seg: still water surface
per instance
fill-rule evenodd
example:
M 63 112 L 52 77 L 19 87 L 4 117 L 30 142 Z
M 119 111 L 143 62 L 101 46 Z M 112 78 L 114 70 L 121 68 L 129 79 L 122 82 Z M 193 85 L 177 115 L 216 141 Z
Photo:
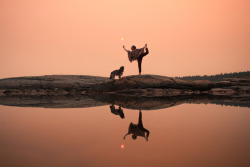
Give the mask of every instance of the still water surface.
M 68 109 L 56 109 L 16 107 L 0 106 L 0 166 L 7 167 L 11 166 L 26 167 L 73 166 L 78 167 L 115 166 L 119 167 L 138 166 L 149 167 L 153 166 L 194 167 L 221 167 L 225 166 L 230 167 L 250 167 L 250 108 L 230 107 L 208 104 L 184 104 L 175 107 L 149 111 L 141 110 L 141 123 L 139 123 L 139 111 L 123 108 L 122 111 L 116 111 L 118 115 L 113 114 L 110 110 L 110 106 L 105 106 L 88 108 Z M 132 121 L 135 130 L 124 139 L 124 137 L 128 132 Z M 132 133 L 137 135 L 136 139 L 132 138 Z M 123 113 L 124 119 L 121 118 Z

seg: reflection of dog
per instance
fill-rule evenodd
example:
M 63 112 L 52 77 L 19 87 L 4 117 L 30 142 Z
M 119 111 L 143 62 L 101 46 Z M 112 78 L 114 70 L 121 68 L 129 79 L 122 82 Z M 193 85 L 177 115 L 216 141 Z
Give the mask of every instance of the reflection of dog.
M 123 74 L 124 70 L 124 66 L 121 66 L 119 70 L 115 70 L 111 72 L 110 77 L 110 79 L 114 79 L 116 75 L 117 76 L 119 77 L 119 80 Z
M 114 105 L 112 104 L 110 107 L 111 112 L 116 115 L 119 115 L 123 120 L 124 118 L 124 114 L 122 109 L 119 105 L 119 109 L 116 109 Z

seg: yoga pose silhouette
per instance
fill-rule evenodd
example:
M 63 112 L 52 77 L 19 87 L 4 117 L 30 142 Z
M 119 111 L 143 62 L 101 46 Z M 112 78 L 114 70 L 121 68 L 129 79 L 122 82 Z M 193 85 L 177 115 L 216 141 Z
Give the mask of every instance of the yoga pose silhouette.
M 143 57 L 145 57 L 149 52 L 148 47 L 147 49 L 147 44 L 144 44 L 146 45 L 142 48 L 140 49 L 136 49 L 136 46 L 133 45 L 131 48 L 131 51 L 126 49 L 125 50 L 125 46 L 123 46 L 124 49 L 128 54 L 129 61 L 131 62 L 135 60 L 137 60 L 138 63 L 139 75 L 141 75 L 141 66 Z M 146 49 L 146 52 L 144 52 L 144 48 Z
M 126 136 L 132 134 L 132 138 L 135 140 L 137 137 L 138 136 L 144 137 L 148 142 L 149 133 L 151 133 L 146 129 L 143 127 L 142 118 L 142 114 L 140 109 L 139 113 L 139 117 L 138 124 L 135 124 L 131 122 L 129 126 L 128 132 L 124 137 L 123 139 L 125 140 Z

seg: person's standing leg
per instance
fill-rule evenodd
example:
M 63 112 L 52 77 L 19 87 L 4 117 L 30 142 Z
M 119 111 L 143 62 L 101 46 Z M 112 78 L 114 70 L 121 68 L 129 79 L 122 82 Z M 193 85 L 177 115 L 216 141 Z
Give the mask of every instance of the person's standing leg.
M 149 133 L 151 133 L 146 129 L 143 127 L 142 118 L 142 113 L 140 109 L 139 111 L 139 116 L 138 127 L 144 132 L 146 132 L 146 136 L 145 137 L 148 142 Z
M 146 48 L 146 52 L 141 54 L 138 58 L 137 61 L 138 61 L 139 75 L 141 75 L 141 66 L 143 57 L 147 55 L 149 53 L 148 48 Z
M 142 57 L 140 57 L 137 59 L 138 63 L 139 75 L 141 75 L 141 69 Z
M 143 128 L 142 117 L 142 113 L 140 109 L 139 111 L 139 115 L 138 126 L 141 128 Z

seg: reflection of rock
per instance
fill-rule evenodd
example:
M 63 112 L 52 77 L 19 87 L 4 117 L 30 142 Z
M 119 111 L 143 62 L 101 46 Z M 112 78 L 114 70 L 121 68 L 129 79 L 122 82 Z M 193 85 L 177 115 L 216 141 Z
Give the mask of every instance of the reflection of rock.
M 233 97 L 223 96 L 201 95 L 180 96 L 158 97 L 150 97 L 132 96 L 122 95 L 113 93 L 111 94 L 92 94 L 90 97 L 98 101 L 101 101 L 105 103 L 115 104 L 124 108 L 134 109 L 139 110 L 153 110 L 167 108 L 175 106 L 186 103 L 195 104 L 207 104 L 212 103 L 210 104 L 228 105 L 246 107 L 250 107 L 250 97 L 237 97 L 231 96 Z
M 214 88 L 210 90 L 210 93 L 213 95 L 225 95 L 229 96 L 235 94 L 235 91 L 232 89 L 226 89 L 218 88 Z
M 233 97 L 223 96 L 201 95 L 184 96 L 154 97 L 143 97 L 122 95 L 113 93 L 109 94 L 97 94 L 74 96 L 4 96 L 0 97 L 0 105 L 14 106 L 29 107 L 34 107 L 57 108 L 81 108 L 99 106 L 114 104 L 120 106 L 124 108 L 133 109 L 140 110 L 138 109 L 145 110 L 153 110 L 167 108 L 182 104 L 188 103 L 193 104 L 207 104 L 209 103 L 223 105 L 230 105 L 235 106 L 250 107 L 250 97 Z
M 217 82 L 213 82 L 204 80 L 194 81 L 187 81 L 179 79 L 154 75 L 129 76 L 113 81 L 105 77 L 66 75 L 54 75 L 52 76 L 25 77 L 2 79 L 0 81 L 0 96 L 15 96 L 19 95 L 26 96 L 50 96 L 75 95 L 99 93 L 114 93 L 124 95 L 128 95 L 148 97 L 158 97 L 181 96 L 191 95 L 208 94 L 219 96 L 250 96 L 250 79 L 227 79 L 227 81 Z
M 54 108 L 78 108 L 93 107 L 107 105 L 110 103 L 100 102 L 102 101 L 97 101 L 86 96 L 82 95 L 83 96 L 8 96 L 2 97 L 0 95 L 0 104 L 2 105 L 11 106 L 30 107 L 35 107 Z

